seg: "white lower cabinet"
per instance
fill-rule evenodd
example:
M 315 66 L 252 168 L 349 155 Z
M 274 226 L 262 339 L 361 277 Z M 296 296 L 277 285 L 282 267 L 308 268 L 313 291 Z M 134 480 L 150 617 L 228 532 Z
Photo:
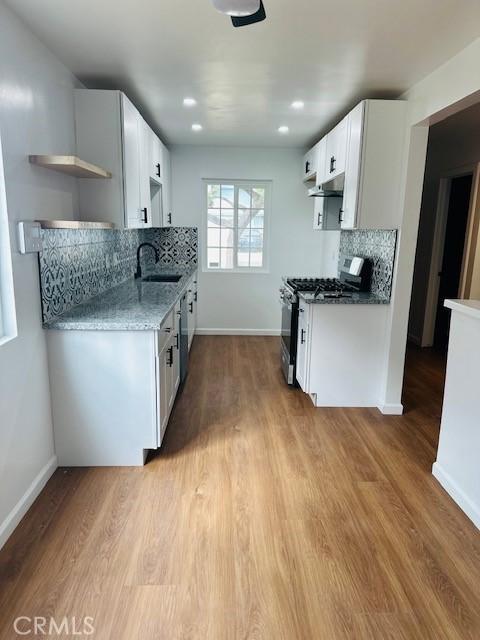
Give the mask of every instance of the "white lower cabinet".
M 160 448 L 180 383 L 180 307 L 179 302 L 158 331 L 47 331 L 47 338 L 56 454 L 59 466 L 143 466 L 148 449 Z
M 310 395 L 315 405 L 319 407 L 379 407 L 382 391 L 383 367 L 385 363 L 384 337 L 387 317 L 388 305 L 358 304 L 310 304 L 301 299 L 299 311 L 297 352 L 297 381 L 302 390 Z
M 197 322 L 198 291 L 197 282 L 197 275 L 195 274 L 191 279 L 187 287 L 187 298 L 188 320 L 188 348 L 190 349 L 192 344 Z
M 297 356 L 297 381 L 304 392 L 308 393 L 308 382 L 307 367 L 308 359 L 309 337 L 309 305 L 301 300 L 299 308 L 298 331 Z

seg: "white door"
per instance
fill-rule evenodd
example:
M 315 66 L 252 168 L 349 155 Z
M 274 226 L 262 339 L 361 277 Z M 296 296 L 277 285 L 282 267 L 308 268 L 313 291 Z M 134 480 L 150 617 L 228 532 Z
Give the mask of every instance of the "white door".
M 125 226 L 128 228 L 137 228 L 143 226 L 140 203 L 140 157 L 139 124 L 140 116 L 137 110 L 124 94 L 121 94 L 123 141 L 123 163 L 124 183 L 125 205 Z
M 343 229 L 355 229 L 357 220 L 357 208 L 360 184 L 360 178 L 364 116 L 365 102 L 362 102 L 352 110 L 348 116 L 348 139 L 346 161 L 343 203 L 342 226 Z
M 304 392 L 308 392 L 307 383 L 307 359 L 308 337 L 308 305 L 301 301 L 299 311 L 298 332 L 297 351 L 296 374 L 297 381 Z

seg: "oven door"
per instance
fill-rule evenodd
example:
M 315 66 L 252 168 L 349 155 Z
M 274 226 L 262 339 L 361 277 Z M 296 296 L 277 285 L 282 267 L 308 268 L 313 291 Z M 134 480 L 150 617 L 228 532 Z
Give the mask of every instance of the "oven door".
M 290 297 L 288 294 L 284 294 L 281 301 L 282 307 L 281 342 L 281 356 L 282 370 L 289 385 L 295 385 L 295 373 L 296 353 L 297 339 L 298 317 L 298 302 L 295 296 Z

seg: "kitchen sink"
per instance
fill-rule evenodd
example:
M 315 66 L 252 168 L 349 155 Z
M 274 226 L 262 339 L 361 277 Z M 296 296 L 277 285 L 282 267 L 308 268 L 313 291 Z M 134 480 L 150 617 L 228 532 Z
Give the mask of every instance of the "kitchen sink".
M 182 277 L 182 275 L 172 274 L 152 274 L 142 278 L 142 281 L 146 282 L 169 283 L 177 283 Z

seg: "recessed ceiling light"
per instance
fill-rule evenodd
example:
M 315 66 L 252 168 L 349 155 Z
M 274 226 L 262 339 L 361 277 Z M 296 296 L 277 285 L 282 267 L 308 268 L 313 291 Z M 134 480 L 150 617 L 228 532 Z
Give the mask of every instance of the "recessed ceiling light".
M 196 132 L 202 131 L 203 127 L 201 124 L 195 123 L 193 124 L 192 125 L 192 130 Z
M 284 125 L 278 128 L 278 132 L 281 134 L 288 134 L 289 132 L 289 127 Z
M 197 101 L 193 98 L 189 97 L 185 97 L 183 101 L 184 106 L 188 107 L 192 107 L 196 105 L 197 103 Z
M 295 100 L 291 105 L 292 108 L 298 110 L 303 109 L 305 105 L 303 101 L 299 100 Z

